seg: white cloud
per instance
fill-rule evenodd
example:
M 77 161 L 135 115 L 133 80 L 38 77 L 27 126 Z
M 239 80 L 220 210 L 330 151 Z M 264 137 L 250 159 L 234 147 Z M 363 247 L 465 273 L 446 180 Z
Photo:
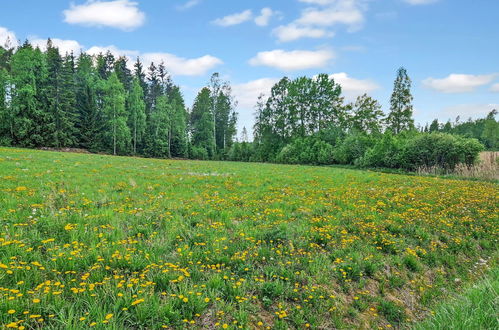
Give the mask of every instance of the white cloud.
M 92 55 L 97 55 L 101 53 L 104 54 L 108 52 L 108 51 L 116 57 L 124 56 L 129 58 L 130 59 L 131 59 L 140 55 L 141 54 L 137 51 L 129 50 L 123 50 L 113 45 L 109 45 L 111 46 L 94 46 L 85 51 L 87 52 L 85 53 Z
M 298 0 L 301 2 L 310 4 L 319 5 L 327 5 L 331 4 L 337 0 Z
M 303 38 L 318 38 L 331 37 L 335 34 L 324 29 L 305 26 L 301 26 L 291 23 L 292 24 L 280 26 L 273 30 L 273 34 L 277 37 L 280 42 L 288 42 L 296 40 Z
M 210 55 L 206 55 L 195 58 L 186 58 L 177 56 L 173 54 L 160 52 L 152 53 L 141 53 L 137 51 L 120 49 L 113 45 L 104 47 L 96 46 L 92 47 L 85 52 L 91 55 L 95 55 L 109 51 L 116 57 L 123 56 L 127 57 L 129 60 L 129 65 L 132 66 L 135 61 L 136 57 L 140 57 L 145 67 L 149 66 L 151 62 L 158 64 L 164 62 L 166 68 L 171 74 L 179 76 L 198 76 L 206 74 L 210 70 L 223 63 L 219 58 Z
M 179 6 L 177 6 L 178 11 L 179 10 L 187 10 L 198 5 L 201 1 L 202 0 L 190 0 Z
M 259 79 L 240 84 L 234 84 L 232 87 L 233 93 L 237 100 L 240 107 L 246 109 L 252 109 L 255 105 L 260 94 L 264 94 L 268 96 L 272 87 L 280 80 L 276 78 L 262 78 Z
M 59 48 L 59 53 L 63 56 L 67 53 L 73 52 L 77 56 L 85 47 L 78 42 L 74 40 L 66 40 L 55 38 L 51 38 L 53 46 Z M 42 50 L 45 51 L 47 47 L 47 39 L 35 38 L 37 39 L 30 39 L 30 42 L 33 46 L 38 47 Z
M 459 74 L 450 74 L 447 78 L 437 79 L 431 77 L 423 80 L 423 84 L 427 87 L 443 93 L 457 93 L 472 92 L 477 88 L 484 85 L 489 84 L 498 74 L 479 75 Z
M 490 89 L 490 91 L 494 92 L 498 92 L 499 94 L 499 83 L 495 83 L 497 84 L 492 85 Z
M 206 55 L 201 57 L 188 59 L 167 53 L 145 53 L 141 55 L 145 63 L 155 62 L 156 63 L 164 62 L 166 67 L 169 72 L 175 75 L 190 76 L 198 76 L 206 74 L 210 70 L 223 63 L 219 58 L 210 55 Z
M 8 47 L 17 47 L 19 44 L 16 36 L 14 32 L 7 29 L 8 28 L 0 27 L 0 46 L 5 46 L 7 42 L 9 43 Z
M 260 52 L 248 62 L 254 66 L 266 66 L 276 68 L 285 71 L 290 71 L 301 70 L 325 67 L 335 56 L 334 52 L 327 50 L 310 51 L 304 50 L 286 51 L 278 49 L 279 50 Z
M 236 25 L 243 23 L 252 19 L 253 15 L 252 11 L 250 10 L 246 10 L 242 12 L 229 15 L 222 18 L 217 19 L 212 22 L 213 24 L 225 27 Z
M 454 117 L 461 116 L 461 120 L 465 120 L 469 118 L 477 118 L 486 116 L 489 112 L 495 109 L 499 110 L 499 104 L 494 104 L 463 104 L 446 107 L 441 111 L 443 117 L 447 116 L 451 118 L 456 118 Z
M 332 26 L 338 24 L 348 25 L 350 33 L 362 27 L 365 19 L 364 14 L 366 7 L 363 0 L 335 0 L 333 1 L 301 1 L 303 2 L 323 4 L 328 6 L 324 8 L 307 8 L 303 11 L 301 17 L 294 23 L 307 26 L 311 25 L 314 26 Z
M 256 25 L 261 26 L 266 26 L 269 24 L 270 20 L 276 13 L 270 8 L 266 7 L 261 10 L 261 14 L 254 19 Z
M 403 0 L 407 3 L 413 5 L 424 5 L 434 3 L 440 0 Z
M 64 10 L 65 22 L 71 24 L 78 24 L 86 26 L 95 26 L 102 27 L 102 26 L 118 28 L 127 31 L 132 30 L 144 24 L 145 20 L 145 14 L 139 10 L 138 3 L 128 0 L 101 1 L 89 0 L 84 4 L 80 5 L 71 5 L 70 9 Z
M 370 93 L 380 88 L 380 86 L 373 81 L 367 79 L 361 80 L 363 79 L 357 79 L 349 77 L 347 73 L 341 72 L 342 73 L 331 74 L 330 77 L 334 79 L 338 83 L 342 86 L 342 90 L 345 95 L 348 99 L 353 99 L 365 93 Z

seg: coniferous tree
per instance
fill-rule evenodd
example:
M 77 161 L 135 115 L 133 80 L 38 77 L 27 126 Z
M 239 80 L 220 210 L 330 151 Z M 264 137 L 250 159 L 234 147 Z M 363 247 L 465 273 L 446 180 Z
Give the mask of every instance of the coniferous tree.
M 180 89 L 178 86 L 171 86 L 169 92 L 169 102 L 171 106 L 170 131 L 170 154 L 174 157 L 181 157 L 183 158 L 188 156 L 188 145 L 187 126 L 188 116 Z
M 48 145 L 58 148 L 72 146 L 75 144 L 75 104 L 74 65 L 74 60 L 72 55 L 68 55 L 64 58 L 62 58 L 57 47 L 54 47 L 50 38 L 47 43 L 46 59 L 47 63 L 47 72 L 48 72 L 45 91 L 51 120 L 50 124 L 46 129 L 48 130 L 47 135 L 51 135 L 47 141 Z
M 100 141 L 100 133 L 103 128 L 102 105 L 97 103 L 97 97 L 100 92 L 98 87 L 101 85 L 100 78 L 94 69 L 92 57 L 88 54 L 82 53 L 77 60 L 75 74 L 76 108 L 77 118 L 75 126 L 77 131 L 77 138 L 79 147 L 94 151 L 101 149 L 102 141 Z
M 13 86 L 12 95 L 12 103 L 11 108 L 13 140 L 14 145 L 25 147 L 36 147 L 45 146 L 48 137 L 45 131 L 51 120 L 49 112 L 47 110 L 47 103 L 44 89 L 47 77 L 47 69 L 43 54 L 37 47 L 35 50 L 29 42 L 25 42 L 12 56 L 11 65 L 11 81 Z
M 429 132 L 438 132 L 440 128 L 440 123 L 439 125 L 438 119 L 434 119 L 430 125 L 429 128 Z
M 148 146 L 148 156 L 164 158 L 170 157 L 170 148 L 169 141 L 170 137 L 169 128 L 170 124 L 169 119 L 171 115 L 171 107 L 166 96 L 160 94 L 155 102 L 155 108 L 151 114 L 150 127 L 148 134 L 150 134 L 150 138 Z
M 205 153 L 207 157 L 212 158 L 215 153 L 215 141 L 213 133 L 214 131 L 214 127 L 212 111 L 212 104 L 211 91 L 207 88 L 203 88 L 199 93 L 195 99 L 191 114 L 191 125 L 192 143 L 193 147 L 201 149 Z
M 413 107 L 412 103 L 413 99 L 411 92 L 411 81 L 405 68 L 401 67 L 397 72 L 397 77 L 395 81 L 392 95 L 390 101 L 390 112 L 387 118 L 387 123 L 388 127 L 393 133 L 398 134 L 405 130 L 410 130 L 414 128 L 413 111 Z

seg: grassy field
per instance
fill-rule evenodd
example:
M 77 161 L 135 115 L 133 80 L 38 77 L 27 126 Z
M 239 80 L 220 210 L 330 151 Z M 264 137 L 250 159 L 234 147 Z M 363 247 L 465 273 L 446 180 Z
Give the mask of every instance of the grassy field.
M 19 328 L 78 329 L 89 327 L 112 329 L 135 328 L 297 328 L 389 328 L 406 327 L 429 315 L 438 303 L 480 279 L 485 272 L 497 266 L 499 185 L 493 183 L 398 175 L 322 167 L 142 159 L 0 148 L 0 325 Z

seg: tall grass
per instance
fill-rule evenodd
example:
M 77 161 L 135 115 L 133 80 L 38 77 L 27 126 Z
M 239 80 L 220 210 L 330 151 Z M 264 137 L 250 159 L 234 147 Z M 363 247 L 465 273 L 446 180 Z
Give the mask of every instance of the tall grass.
M 480 160 L 472 166 L 469 166 L 465 164 L 459 164 L 452 170 L 446 170 L 438 166 L 426 167 L 420 167 L 417 171 L 418 174 L 425 175 L 453 175 L 467 178 L 471 178 L 493 180 L 499 180 L 499 152 L 491 152 L 482 152 L 480 155 Z
M 465 291 L 463 295 L 453 301 L 445 303 L 439 307 L 433 316 L 425 321 L 415 326 L 413 330 L 434 329 L 499 329 L 499 269 L 497 268 L 492 271 L 490 275 L 477 284 Z

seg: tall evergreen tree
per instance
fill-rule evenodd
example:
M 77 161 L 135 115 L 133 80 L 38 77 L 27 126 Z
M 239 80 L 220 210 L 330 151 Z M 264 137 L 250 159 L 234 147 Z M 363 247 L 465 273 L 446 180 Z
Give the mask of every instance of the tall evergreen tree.
M 165 158 L 170 157 L 170 134 L 169 130 L 170 126 L 171 108 L 166 95 L 159 95 L 155 103 L 155 107 L 151 115 L 149 130 L 148 134 L 150 134 L 148 148 L 148 156 Z
M 47 70 L 44 55 L 38 48 L 34 49 L 30 43 L 26 41 L 13 55 L 11 61 L 11 81 L 13 86 L 12 95 L 11 111 L 13 139 L 14 145 L 25 147 L 36 147 L 45 146 L 48 137 L 45 131 L 51 120 L 50 114 L 47 110 L 47 103 L 44 89 L 47 77 Z
M 187 126 L 188 116 L 180 89 L 178 86 L 171 86 L 168 93 L 171 108 L 170 129 L 170 154 L 174 157 L 188 157 L 188 145 Z
M 209 88 L 203 88 L 198 94 L 194 102 L 191 114 L 191 123 L 192 145 L 205 151 L 208 157 L 211 158 L 215 155 L 215 139 L 213 134 L 214 130 L 214 125 L 212 111 L 212 103 L 211 92 Z
M 53 46 L 52 42 L 49 38 L 47 45 L 46 57 L 47 65 L 47 71 L 48 73 L 45 90 L 48 104 L 47 104 L 51 119 L 50 125 L 46 129 L 48 130 L 47 135 L 51 134 L 48 141 L 48 145 L 58 148 L 72 146 L 75 144 L 75 87 L 73 78 L 74 76 L 74 63 L 72 55 L 68 55 L 63 59 L 60 54 L 58 48 Z
M 440 128 L 440 123 L 439 125 L 438 119 L 434 119 L 430 125 L 429 128 L 429 132 L 438 132 Z
M 100 78 L 94 69 L 92 57 L 85 53 L 81 53 L 77 60 L 75 76 L 76 104 L 77 120 L 75 126 L 77 130 L 77 134 L 78 146 L 92 151 L 96 151 L 101 149 L 100 133 L 103 128 L 103 119 L 101 110 L 102 104 L 98 105 L 97 96 L 100 92 L 98 87 L 101 85 Z
M 409 77 L 405 68 L 401 67 L 397 72 L 397 77 L 394 83 L 394 87 L 390 102 L 390 112 L 387 118 L 387 126 L 393 133 L 398 134 L 405 130 L 410 130 L 414 128 L 413 111 L 413 107 L 412 103 L 413 99 L 411 92 L 411 80 Z

